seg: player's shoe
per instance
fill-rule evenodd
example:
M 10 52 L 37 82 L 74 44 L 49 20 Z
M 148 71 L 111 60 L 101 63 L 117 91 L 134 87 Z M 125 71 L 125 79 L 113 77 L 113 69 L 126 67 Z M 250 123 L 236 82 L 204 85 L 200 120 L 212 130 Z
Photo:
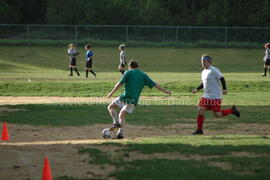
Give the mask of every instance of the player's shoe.
M 238 109 L 237 109 L 235 105 L 233 105 L 232 108 L 233 113 L 231 114 L 233 114 L 237 117 L 239 118 L 240 117 L 240 113 Z
M 262 76 L 266 76 L 266 74 L 262 74 Z
M 80 73 L 78 73 L 77 76 L 80 76 Z
M 117 121 L 117 123 L 114 123 L 110 129 L 110 131 L 114 131 L 118 130 L 121 126 L 121 123 L 120 125 Z
M 197 130 L 191 134 L 196 135 L 202 135 L 203 133 L 203 131 L 201 130 Z
M 73 74 L 69 74 L 68 76 L 73 76 Z
M 123 133 L 119 133 L 116 135 L 116 139 L 123 139 L 124 138 Z
M 119 129 L 116 135 L 115 139 L 123 139 L 124 138 L 124 134 L 122 129 Z

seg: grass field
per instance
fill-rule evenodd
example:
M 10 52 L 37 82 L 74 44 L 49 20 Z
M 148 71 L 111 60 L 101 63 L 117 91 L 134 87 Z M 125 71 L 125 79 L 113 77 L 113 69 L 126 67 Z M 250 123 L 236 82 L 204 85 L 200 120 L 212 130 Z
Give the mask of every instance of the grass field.
M 136 59 L 140 64 L 140 68 L 151 76 L 158 83 L 172 91 L 172 97 L 168 97 L 158 91 L 145 88 L 141 95 L 149 97 L 148 101 L 142 100 L 134 113 L 127 117 L 126 140 L 107 140 L 95 141 L 101 139 L 100 133 L 103 128 L 110 126 L 111 122 L 107 109 L 108 103 L 77 103 L 71 102 L 51 104 L 0 105 L 0 122 L 7 121 L 10 128 L 10 142 L 0 142 L 0 176 L 9 179 L 41 179 L 42 159 L 45 155 L 49 157 L 55 179 L 60 180 L 117 179 L 269 179 L 270 155 L 270 110 L 270 77 L 261 77 L 264 49 L 195 49 L 155 48 L 127 48 L 128 59 Z M 2 47 L 0 49 L 0 96 L 44 96 L 105 97 L 120 78 L 120 74 L 117 70 L 119 53 L 117 48 L 101 47 L 94 48 L 94 69 L 97 73 L 97 79 L 84 79 L 83 67 L 84 63 L 84 50 L 79 48 L 81 55 L 78 60 L 78 69 L 82 72 L 80 77 L 68 77 L 68 60 L 66 56 L 66 48 L 52 47 Z M 209 111 L 206 115 L 204 136 L 192 136 L 191 132 L 196 129 L 196 117 L 198 100 L 202 92 L 195 95 L 191 94 L 191 90 L 199 85 L 201 68 L 199 59 L 202 53 L 207 53 L 213 57 L 214 63 L 225 75 L 229 92 L 224 98 L 223 104 L 226 109 L 235 103 L 241 111 L 241 118 L 227 116 L 221 119 L 216 119 Z M 74 140 L 78 141 L 88 139 L 88 143 L 76 144 L 69 143 L 60 145 L 60 141 Z M 42 142 L 47 145 L 34 145 L 34 143 Z M 27 141 L 30 145 L 18 145 Z M 114 94 L 119 95 L 121 90 Z M 53 141 L 53 145 L 48 144 Z

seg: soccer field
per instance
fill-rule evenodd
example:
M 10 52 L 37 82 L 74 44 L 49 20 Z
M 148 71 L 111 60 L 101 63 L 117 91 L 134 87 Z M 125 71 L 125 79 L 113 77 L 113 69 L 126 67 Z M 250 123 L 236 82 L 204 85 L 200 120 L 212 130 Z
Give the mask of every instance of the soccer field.
M 81 73 L 80 77 L 68 77 L 68 59 L 66 55 L 66 48 L 54 47 L 39 47 L 1 46 L 0 51 L 0 102 L 8 96 L 20 96 L 17 105 L 5 101 L 0 107 L 0 121 L 8 123 L 10 141 L 0 141 L 0 177 L 8 180 L 35 179 L 41 179 L 43 162 L 45 155 L 49 158 L 54 179 L 61 180 L 118 179 L 269 179 L 270 155 L 270 110 L 270 77 L 262 77 L 262 58 L 264 54 L 264 49 L 203 49 L 149 48 L 126 48 L 127 58 L 138 60 L 141 69 L 146 72 L 158 83 L 172 91 L 172 96 L 167 96 L 156 90 L 145 88 L 139 105 L 133 114 L 127 116 L 126 136 L 124 140 L 103 140 L 101 136 L 101 130 L 111 125 L 111 120 L 107 111 L 107 106 L 111 99 L 104 98 L 121 76 L 117 69 L 119 61 L 119 53 L 117 48 L 103 47 L 93 47 L 94 55 L 94 63 L 93 68 L 97 73 L 97 79 L 84 79 L 84 49 L 79 47 L 81 54 L 78 59 L 78 68 Z M 230 115 L 220 119 L 215 118 L 211 112 L 206 113 L 205 124 L 205 136 L 194 136 L 190 134 L 196 129 L 197 102 L 202 92 L 195 95 L 190 92 L 199 85 L 201 68 L 200 57 L 202 53 L 207 53 L 213 57 L 213 65 L 218 67 L 225 76 L 229 93 L 224 98 L 223 107 L 229 107 L 234 104 L 241 110 L 241 119 Z M 22 101 L 30 96 L 38 98 L 38 105 L 34 102 Z M 122 89 L 115 93 L 115 97 L 119 95 Z M 55 99 L 48 102 L 48 96 Z M 92 100 L 97 97 L 100 102 Z M 65 98 L 62 102 L 60 97 Z

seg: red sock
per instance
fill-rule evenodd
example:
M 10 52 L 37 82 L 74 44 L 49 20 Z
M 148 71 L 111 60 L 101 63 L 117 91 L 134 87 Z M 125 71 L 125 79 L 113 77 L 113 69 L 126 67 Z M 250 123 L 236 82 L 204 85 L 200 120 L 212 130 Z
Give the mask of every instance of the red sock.
M 222 115 L 225 116 L 226 116 L 233 113 L 232 109 L 225 109 L 223 110 L 222 111 Z
M 202 130 L 203 129 L 204 115 L 198 115 L 197 118 L 197 130 Z

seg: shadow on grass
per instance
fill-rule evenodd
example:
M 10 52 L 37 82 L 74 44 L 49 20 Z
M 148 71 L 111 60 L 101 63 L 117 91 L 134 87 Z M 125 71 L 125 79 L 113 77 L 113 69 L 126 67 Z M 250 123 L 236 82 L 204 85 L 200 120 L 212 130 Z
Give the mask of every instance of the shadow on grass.
M 112 143 L 93 146 L 79 151 L 81 154 L 88 153 L 91 158 L 89 162 L 91 164 L 109 164 L 118 167 L 116 171 L 110 175 L 111 178 L 120 179 L 187 179 L 185 180 L 194 179 L 268 179 L 270 174 L 268 169 L 270 164 L 270 158 L 269 154 L 270 150 L 270 146 L 265 144 L 257 145 L 240 145 L 236 143 L 242 142 L 240 137 L 229 145 L 215 145 L 215 141 L 207 145 L 196 145 L 196 146 L 186 143 L 177 142 L 171 143 L 165 143 L 161 141 L 158 143 L 132 143 L 128 144 Z M 108 153 L 104 147 L 113 145 L 114 152 Z M 197 137 L 193 137 L 194 141 L 197 141 Z M 179 141 L 176 138 L 170 140 Z M 251 143 L 255 139 L 250 139 Z M 198 138 L 202 141 L 203 141 L 203 138 Z

